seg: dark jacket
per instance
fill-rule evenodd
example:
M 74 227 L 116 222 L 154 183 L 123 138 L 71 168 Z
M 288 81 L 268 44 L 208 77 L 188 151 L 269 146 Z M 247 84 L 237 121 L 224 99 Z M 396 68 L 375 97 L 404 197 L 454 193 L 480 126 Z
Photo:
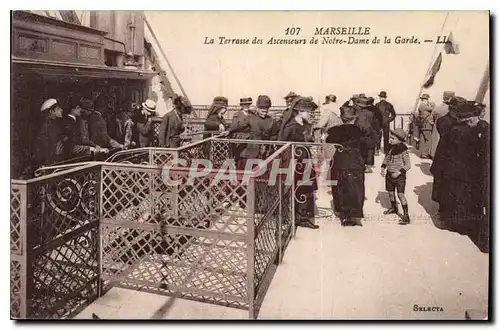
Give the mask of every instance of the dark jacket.
M 384 126 L 388 125 L 391 122 L 395 119 L 396 115 L 393 105 L 385 100 L 382 100 L 376 104 L 375 107 L 380 115 L 381 125 Z
M 478 154 L 478 137 L 475 133 L 476 128 L 469 127 L 466 123 L 456 123 L 445 137 L 445 144 L 447 157 L 443 161 L 443 177 L 449 179 L 470 182 L 479 181 L 482 174 L 481 171 L 481 163 Z
M 249 115 L 245 121 L 243 121 L 239 127 L 239 129 L 248 129 L 250 126 L 249 140 L 277 140 L 278 128 L 274 119 L 268 116 L 264 118 L 257 115 Z M 248 144 L 244 151 L 242 152 L 241 156 L 244 158 L 256 158 L 259 154 L 260 146 L 256 144 Z
M 249 139 L 250 135 L 251 127 L 249 124 L 249 122 L 254 115 L 250 113 L 246 114 L 242 111 L 238 111 L 234 116 L 231 123 L 230 130 L 230 137 L 237 139 Z
M 440 139 L 438 144 L 436 150 L 430 170 L 434 177 L 439 179 L 442 175 L 442 174 L 446 169 L 446 164 L 449 157 L 448 150 L 448 134 L 455 123 L 456 125 L 456 119 L 449 114 L 446 115 L 438 119 L 436 123 L 437 130 L 440 136 Z
M 375 116 L 374 112 L 367 108 L 357 108 L 357 112 L 358 116 L 356 124 L 360 129 L 363 134 L 363 147 L 369 149 L 375 148 L 377 143 L 378 131 L 377 129 L 378 125 Z
M 88 118 L 80 117 L 80 131 L 81 143 L 82 145 L 93 146 L 95 147 L 96 145 L 90 138 L 89 124 L 89 120 Z
M 164 115 L 160 126 L 159 135 L 159 146 L 169 148 L 178 148 L 181 144 L 180 135 L 185 129 L 182 117 L 178 112 L 176 109 L 173 110 Z
M 42 123 L 34 142 L 34 160 L 36 165 L 49 165 L 61 161 L 63 158 L 64 146 L 63 148 L 64 139 L 61 119 L 51 119 L 47 117 Z
M 209 115 L 206 120 L 204 125 L 205 131 L 213 131 L 218 132 L 219 130 L 219 124 L 223 124 L 226 129 L 228 128 L 228 124 L 226 122 L 224 118 L 215 113 Z M 211 137 L 211 135 L 209 134 L 204 134 L 203 138 L 205 139 Z
M 138 117 L 137 115 L 135 122 L 136 122 L 136 126 L 138 133 L 138 138 L 139 146 L 142 147 L 149 147 L 152 141 L 154 136 L 154 132 L 152 128 L 152 121 L 148 121 L 147 117 L 143 115 L 139 115 Z
M 334 143 L 341 144 L 344 150 L 335 152 L 334 157 L 333 169 L 352 170 L 358 170 L 363 171 L 365 168 L 364 160 L 361 153 L 362 142 L 364 134 L 358 126 L 353 124 L 344 124 L 342 125 L 333 127 L 328 130 L 328 135 L 326 141 L 328 143 Z
M 90 139 L 91 140 L 98 145 L 105 148 L 117 148 L 121 145 L 109 136 L 106 122 L 99 111 L 95 111 L 90 114 L 88 122 Z
M 64 155 L 66 159 L 72 158 L 78 156 L 87 155 L 91 154 L 90 150 L 90 146 L 84 145 L 80 129 L 81 125 L 81 118 L 73 118 L 68 116 L 63 119 L 63 127 L 64 133 L 63 133 L 66 138 L 64 144 Z

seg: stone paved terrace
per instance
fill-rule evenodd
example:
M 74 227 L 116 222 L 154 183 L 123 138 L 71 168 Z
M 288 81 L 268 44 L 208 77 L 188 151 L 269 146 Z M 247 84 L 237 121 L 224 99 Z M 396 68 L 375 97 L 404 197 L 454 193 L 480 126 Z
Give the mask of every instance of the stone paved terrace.
M 437 228 L 430 215 L 436 212 L 436 205 L 430 199 L 432 180 L 429 170 L 430 160 L 421 160 L 411 153 L 412 169 L 408 172 L 407 197 L 413 222 L 410 226 L 398 226 L 396 216 L 381 216 L 382 210 L 390 204 L 384 189 L 384 179 L 378 174 L 383 155 L 376 157 L 376 172 L 366 175 L 366 187 L 365 220 L 362 227 L 341 227 L 337 219 L 330 217 L 316 219 L 321 229 L 313 230 L 298 227 L 296 238 L 290 242 L 282 263 L 277 269 L 258 315 L 258 319 L 400 319 L 465 320 L 465 310 L 477 311 L 482 316 L 488 309 L 488 285 L 489 255 L 482 252 L 468 237 Z M 247 311 L 198 302 L 117 288 L 113 288 L 78 315 L 79 319 L 92 318 L 92 312 L 101 318 L 125 319 L 249 319 Z M 330 207 L 331 196 L 325 188 L 318 192 L 317 203 L 319 207 Z M 414 311 L 414 305 L 442 307 L 444 311 L 436 312 Z

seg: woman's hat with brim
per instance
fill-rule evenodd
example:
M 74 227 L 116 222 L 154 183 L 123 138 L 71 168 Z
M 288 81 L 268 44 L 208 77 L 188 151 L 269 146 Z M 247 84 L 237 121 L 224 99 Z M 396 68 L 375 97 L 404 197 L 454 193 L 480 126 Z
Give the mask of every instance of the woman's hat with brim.
M 369 98 L 359 96 L 355 101 L 355 105 L 362 108 L 366 108 L 371 106 Z
M 284 98 L 285 100 L 292 99 L 293 99 L 298 96 L 295 92 L 292 91 L 288 93 Z
M 349 121 L 358 117 L 358 114 L 355 108 L 351 106 L 342 106 L 340 109 L 340 116 L 343 121 Z
M 296 111 L 305 112 L 303 111 L 308 112 L 313 111 L 318 108 L 317 104 L 309 97 L 298 97 L 294 102 L 291 108 Z
M 240 98 L 240 105 L 250 105 L 254 102 L 253 101 L 251 97 L 246 97 L 244 98 Z
M 156 108 L 156 102 L 150 99 L 149 99 L 142 103 L 142 107 L 149 112 L 155 112 Z
M 259 95 L 256 104 L 256 106 L 259 108 L 267 109 L 271 107 L 272 103 L 270 97 L 266 95 Z
M 184 113 L 191 113 L 192 110 L 192 106 L 190 101 L 185 97 L 181 95 L 182 96 L 178 96 L 174 99 L 173 103 L 176 108 L 181 110 Z
M 465 119 L 478 116 L 482 113 L 483 107 L 478 103 L 474 101 L 469 101 L 464 98 L 460 97 L 452 97 L 449 104 L 449 110 L 451 115 L 458 119 Z
M 216 96 L 213 101 L 213 104 L 216 105 L 220 105 L 226 107 L 228 106 L 228 99 L 226 97 L 220 96 Z
M 401 128 L 397 128 L 395 129 L 390 131 L 392 135 L 393 135 L 401 141 L 403 142 L 406 141 L 407 135 L 407 133 Z

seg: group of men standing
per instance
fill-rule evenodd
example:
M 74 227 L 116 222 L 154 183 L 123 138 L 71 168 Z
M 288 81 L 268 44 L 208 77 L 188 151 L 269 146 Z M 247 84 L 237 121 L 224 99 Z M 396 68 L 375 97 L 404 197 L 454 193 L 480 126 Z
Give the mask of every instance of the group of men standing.
M 382 149 L 385 154 L 389 149 L 389 139 L 390 123 L 396 118 L 396 113 L 392 104 L 387 101 L 387 91 L 382 91 L 378 94 L 379 102 L 375 103 L 374 97 L 367 97 L 364 93 L 358 94 L 354 94 L 351 99 L 345 102 L 342 106 L 350 106 L 354 107 L 357 113 L 356 125 L 360 128 L 366 138 L 366 142 L 363 146 L 362 153 L 366 166 L 365 171 L 370 174 L 374 165 L 374 156 L 379 154 Z M 321 130 L 322 134 L 322 140 L 326 139 L 327 133 L 330 128 L 341 125 L 340 109 L 336 104 L 337 99 L 335 95 L 327 95 L 321 110 L 322 116 L 318 123 L 315 125 L 315 129 Z M 382 139 L 383 141 L 383 150 L 382 147 Z
M 150 99 L 136 107 L 130 102 L 122 103 L 118 112 L 112 111 L 109 98 L 102 94 L 94 101 L 83 97 L 74 96 L 70 98 L 68 104 L 64 106 L 59 103 L 57 99 L 52 98 L 45 101 L 40 108 L 42 123 L 35 137 L 33 148 L 32 158 L 25 175 L 29 176 L 33 168 L 54 164 L 93 154 L 106 154 L 113 150 L 131 148 L 135 146 L 148 147 L 153 137 L 152 124 L 152 118 L 155 112 L 156 103 Z

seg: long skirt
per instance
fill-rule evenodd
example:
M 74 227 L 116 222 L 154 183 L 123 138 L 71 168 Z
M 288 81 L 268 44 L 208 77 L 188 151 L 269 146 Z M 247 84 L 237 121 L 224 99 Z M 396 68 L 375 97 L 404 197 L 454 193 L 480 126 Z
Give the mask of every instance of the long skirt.
M 437 125 L 434 125 L 431 136 L 431 142 L 430 155 L 433 159 L 434 158 L 440 138 L 439 132 L 437 130 Z
M 420 157 L 422 157 L 429 156 L 431 152 L 432 138 L 432 131 L 430 130 L 419 130 L 419 147 Z
M 332 175 L 332 179 L 337 180 L 337 186 L 332 186 L 332 193 L 335 211 L 346 217 L 353 217 L 360 218 L 364 217 L 363 210 L 365 194 L 365 189 L 364 185 L 365 177 L 364 171 L 356 170 L 333 170 Z
M 478 228 L 480 220 L 482 216 L 482 210 L 481 187 L 479 183 L 447 179 L 442 179 L 440 183 L 442 187 L 446 187 L 446 189 L 440 189 L 440 217 L 450 230 L 465 234 Z

